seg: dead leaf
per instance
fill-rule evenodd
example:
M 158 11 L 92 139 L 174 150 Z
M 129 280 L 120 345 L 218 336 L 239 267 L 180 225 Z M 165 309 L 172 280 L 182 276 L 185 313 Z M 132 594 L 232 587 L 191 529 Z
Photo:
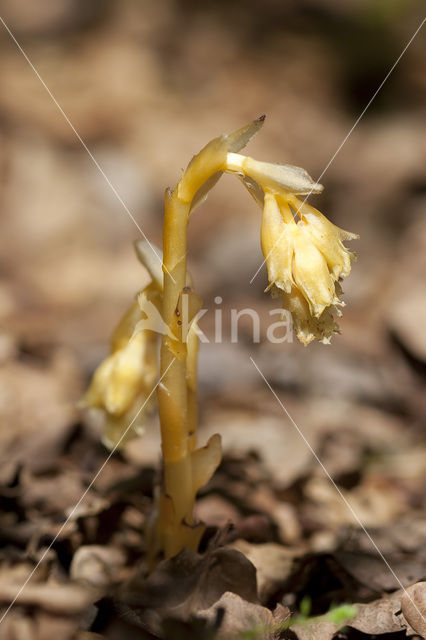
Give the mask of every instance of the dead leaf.
M 230 523 L 238 522 L 241 519 L 241 515 L 238 509 L 229 501 L 216 494 L 210 494 L 201 498 L 196 502 L 195 510 L 196 520 L 199 520 L 203 522 L 208 526 L 223 527 Z
M 216 636 L 217 640 L 238 640 L 244 632 L 250 632 L 251 636 L 257 640 L 273 640 L 279 638 L 281 629 L 284 622 L 289 618 L 290 614 L 288 608 L 278 605 L 276 609 L 273 613 L 268 609 L 260 605 L 246 601 L 236 594 L 229 592 L 225 592 L 217 602 L 208 609 L 199 612 L 199 615 L 211 621 L 215 619 L 218 611 L 223 608 L 225 612 L 223 621 Z
M 49 583 L 37 584 L 27 584 L 25 588 L 17 595 L 23 583 L 10 583 L 0 582 L 0 601 L 10 603 L 17 596 L 16 603 L 19 605 L 27 605 L 40 607 L 54 614 L 62 614 L 73 615 L 81 612 L 99 596 L 99 592 L 74 584 L 53 584 Z
M 353 605 L 356 612 L 356 616 L 340 623 L 334 622 L 330 619 L 330 614 L 326 614 L 318 618 L 301 623 L 291 624 L 291 631 L 295 633 L 299 640 L 331 640 L 339 630 L 347 626 L 357 630 L 369 636 L 402 632 L 406 627 L 397 615 L 401 607 L 401 597 L 404 592 L 400 590 L 389 596 L 385 596 L 367 604 L 357 603 Z
M 74 617 L 69 615 L 65 616 L 53 615 L 51 612 L 40 611 L 36 613 L 37 629 L 33 640 L 50 640 L 54 639 L 69 640 L 74 640 L 75 636 L 80 621 L 78 614 Z
M 175 618 L 165 618 L 162 622 L 162 640 L 213 640 L 217 639 L 217 632 L 222 622 L 224 613 L 220 608 L 217 612 L 216 618 L 211 621 L 205 618 L 197 617 L 192 617 L 188 620 L 182 620 Z
M 295 544 L 300 541 L 302 533 L 297 511 L 294 505 L 280 500 L 276 497 L 275 492 L 269 482 L 258 486 L 253 491 L 247 492 L 247 503 L 253 510 L 268 514 L 272 521 L 277 525 L 280 538 L 284 544 Z
M 403 594 L 401 600 L 401 605 L 402 613 L 411 628 L 423 638 L 426 638 L 426 582 L 420 582 L 407 588 Z
M 257 599 L 256 570 L 252 563 L 239 551 L 229 548 L 218 548 L 202 556 L 186 549 L 173 558 L 163 561 L 149 577 L 144 579 L 137 574 L 120 589 L 117 599 L 130 611 L 147 624 L 152 631 L 158 631 L 159 619 L 167 616 L 187 620 L 198 611 L 212 607 L 226 591 L 235 593 L 248 602 L 255 603 Z
M 238 408 L 208 410 L 202 436 L 206 438 L 215 433 L 220 432 L 222 436 L 222 444 L 224 453 L 236 457 L 244 457 L 253 452 L 259 457 L 277 485 L 284 486 L 288 484 L 300 475 L 312 464 L 312 457 L 311 453 L 297 432 L 282 412 L 276 415 L 261 410 L 253 407 L 244 409 Z M 289 411 L 295 415 L 296 420 L 304 424 L 313 447 L 317 446 L 317 440 L 310 427 L 299 415 L 300 407 L 296 408 L 291 400 L 289 400 Z M 221 425 L 226 425 L 225 430 Z
M 230 529 L 225 537 L 225 542 L 230 543 L 240 538 L 256 543 L 260 543 L 270 541 L 274 536 L 274 528 L 272 523 L 268 516 L 260 514 L 254 514 L 240 520 Z
M 308 621 L 304 624 L 295 624 L 291 626 L 291 631 L 296 635 L 298 640 L 331 640 L 336 633 L 338 629 L 334 623 L 325 619 L 319 619 L 321 620 L 310 622 Z
M 62 454 L 77 415 L 74 402 L 80 391 L 79 375 L 73 355 L 66 351 L 59 349 L 51 357 L 47 363 L 17 360 L 9 363 L 0 370 L 0 382 L 3 392 L 0 401 L 0 421 L 2 425 L 0 440 L 2 455 L 6 461 L 25 465 L 35 472 L 48 471 L 56 467 L 58 456 Z
M 407 555 L 414 554 L 418 551 L 426 548 L 426 519 L 423 513 L 409 512 L 407 515 L 388 526 L 382 527 L 376 527 L 370 530 L 377 545 L 384 555 L 392 554 Z M 348 551 L 371 552 L 371 543 L 362 529 L 356 529 L 353 527 L 340 530 L 340 539 L 339 548 Z
M 406 509 L 406 496 L 400 488 L 387 481 L 373 476 L 365 475 L 362 479 L 352 490 L 348 491 L 341 489 L 342 494 L 365 527 L 381 526 L 389 524 Z M 317 525 L 329 529 L 337 529 L 344 525 L 349 526 L 358 524 L 353 513 L 328 479 L 322 475 L 315 473 L 306 483 L 304 489 L 307 500 L 303 510 L 305 515 Z
M 36 476 L 27 469 L 24 469 L 21 475 L 21 488 L 22 494 L 21 503 L 24 508 L 30 510 L 38 509 L 48 516 L 52 515 L 57 516 L 62 516 L 68 509 L 71 510 L 80 498 L 84 491 L 83 479 L 79 470 L 63 469 L 56 463 L 58 468 L 57 472 Z
M 284 585 L 292 571 L 294 559 L 302 555 L 302 551 L 295 549 L 290 549 L 275 543 L 251 544 L 241 539 L 232 544 L 233 547 L 244 554 L 254 565 L 257 571 L 258 595 L 261 603 L 266 603 L 271 596 L 281 587 Z
M 387 560 L 392 568 L 394 573 L 392 573 L 381 557 L 373 551 L 371 553 L 342 551 L 333 552 L 333 557 L 337 560 L 346 571 L 363 585 L 378 592 L 395 590 L 402 585 L 407 586 L 422 578 L 426 571 L 426 558 L 418 557 L 405 557 L 388 555 Z
M 126 558 L 123 550 L 115 547 L 96 545 L 88 545 L 78 548 L 73 557 L 70 569 L 70 575 L 72 579 L 84 585 L 98 589 L 105 589 L 113 583 L 117 581 L 120 575 L 120 571 L 125 564 Z
M 404 628 L 401 623 L 396 614 L 401 606 L 401 590 L 389 596 L 385 596 L 367 604 L 356 604 L 357 614 L 355 618 L 348 622 L 348 626 L 367 634 L 380 634 L 398 632 Z

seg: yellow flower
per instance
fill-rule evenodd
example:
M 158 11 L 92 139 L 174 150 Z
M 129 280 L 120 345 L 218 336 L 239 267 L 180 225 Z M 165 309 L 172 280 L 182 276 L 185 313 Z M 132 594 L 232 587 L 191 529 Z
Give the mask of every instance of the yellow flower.
M 283 306 L 291 313 L 296 333 L 302 343 L 306 344 L 316 339 L 328 344 L 333 333 L 338 332 L 338 327 L 333 318 L 333 314 L 342 315 L 336 308 L 345 304 L 339 300 L 341 289 L 338 279 L 348 275 L 350 271 L 350 261 L 354 256 L 344 246 L 342 240 L 357 237 L 340 229 L 331 223 L 317 210 L 301 202 L 294 195 L 271 193 L 265 189 L 261 239 L 263 252 L 268 271 L 269 287 L 282 292 Z M 301 217 L 297 222 L 295 218 L 296 213 Z
M 134 245 L 139 261 L 146 267 L 153 281 L 136 295 L 136 300 L 124 315 L 112 335 L 110 354 L 97 368 L 82 402 L 82 407 L 100 409 L 104 415 L 104 429 L 103 442 L 107 447 L 122 446 L 135 435 L 143 433 L 147 415 L 156 408 L 157 394 L 153 392 L 159 372 L 159 335 L 164 334 L 176 342 L 172 329 L 177 330 L 178 326 L 170 328 L 162 320 L 161 313 L 163 294 L 163 275 L 161 267 L 161 253 L 159 249 L 152 250 L 152 246 L 145 241 L 139 241 Z M 186 357 L 188 364 L 188 391 L 195 393 L 196 361 L 198 348 L 197 325 L 193 319 L 200 307 L 194 307 L 199 299 L 188 286 L 188 316 L 189 330 L 187 344 L 178 357 Z
M 151 394 L 158 374 L 157 353 L 157 335 L 152 331 L 145 330 L 135 333 L 135 327 L 141 319 L 141 312 L 138 302 L 135 302 L 126 313 L 114 332 L 111 343 L 111 353 L 99 366 L 95 372 L 91 383 L 84 397 L 84 406 L 102 409 L 105 414 L 105 422 L 104 443 L 110 447 L 116 445 L 131 423 L 131 428 L 122 439 L 120 446 L 133 435 L 141 431 L 146 414 L 155 405 L 155 394 Z
M 340 229 L 331 223 L 319 212 L 313 208 L 300 202 L 296 197 L 289 194 L 280 194 L 272 193 L 265 189 L 261 237 L 262 248 L 268 272 L 269 288 L 274 288 L 275 294 L 281 289 L 283 300 L 283 306 L 291 313 L 296 333 L 302 343 L 306 344 L 316 339 L 328 344 L 332 334 L 339 331 L 333 319 L 333 312 L 341 315 L 335 307 L 345 304 L 338 299 L 341 291 L 338 279 L 348 275 L 350 271 L 350 261 L 353 256 L 343 245 L 342 239 L 352 239 L 356 236 Z M 297 222 L 293 213 L 298 213 L 301 217 Z
M 350 274 L 351 261 L 355 256 L 344 246 L 343 241 L 354 239 L 358 235 L 344 231 L 333 224 L 317 210 L 297 198 L 295 194 L 301 195 L 320 192 L 323 188 L 313 181 L 305 171 L 297 167 L 260 162 L 234 153 L 227 153 L 227 170 L 238 175 L 263 210 L 261 233 L 261 245 L 267 268 L 269 284 L 267 288 L 274 295 L 282 295 L 283 307 L 291 313 L 296 334 L 302 343 L 307 344 L 315 339 L 328 343 L 333 333 L 338 332 L 338 327 L 333 318 L 333 312 L 340 317 L 341 313 L 336 307 L 345 305 L 338 297 L 342 292 L 338 280 Z

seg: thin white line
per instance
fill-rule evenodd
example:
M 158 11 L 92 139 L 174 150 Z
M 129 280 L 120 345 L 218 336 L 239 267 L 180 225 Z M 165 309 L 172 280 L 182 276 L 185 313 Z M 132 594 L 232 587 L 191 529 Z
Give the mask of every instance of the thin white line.
M 324 473 L 333 486 L 348 509 L 358 524 L 362 529 L 372 545 L 391 573 L 424 621 L 426 621 L 426 619 L 420 611 L 406 590 L 402 583 L 379 548 L 374 540 L 361 521 L 359 517 L 338 486 L 318 456 L 315 451 L 282 402 L 252 357 L 250 355 L 250 360 L 281 407 L 303 440 L 322 469 Z
M 0 624 L 1 624 L 32 577 L 57 539 L 84 499 L 96 480 L 99 476 L 107 464 L 125 436 L 138 417 L 145 406 L 173 363 L 176 358 L 174 358 L 170 363 L 140 408 L 135 416 L 109 454 L 74 507 L 47 548 L 43 553 L 36 565 L 27 577 L 25 581 L 0 619 Z
M 426 17 L 425 17 L 407 43 L 399 56 L 396 60 L 379 86 L 364 108 L 347 134 L 333 155 L 316 181 L 318 183 L 325 174 L 344 145 L 378 94 L 413 41 L 419 32 L 426 20 Z M 266 261 L 278 242 L 279 242 L 284 232 L 283 231 L 251 279 L 250 283 L 251 285 L 262 268 Z M 312 189 L 306 196 L 296 212 L 296 215 L 299 211 L 301 206 L 305 203 L 312 191 Z
M 163 262 L 154 247 L 150 242 L 145 234 L 116 189 L 80 135 L 47 85 L 10 29 L 1 16 L 0 15 L 0 20 L 3 25 L 23 56 L 60 112 L 67 123 L 101 174 L 124 209 L 139 231 L 153 252 L 161 263 Z

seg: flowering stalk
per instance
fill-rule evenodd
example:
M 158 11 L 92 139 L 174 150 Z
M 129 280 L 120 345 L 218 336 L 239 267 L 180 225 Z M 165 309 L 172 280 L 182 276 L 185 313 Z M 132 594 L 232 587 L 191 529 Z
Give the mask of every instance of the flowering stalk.
M 291 313 L 296 334 L 305 345 L 315 339 L 327 343 L 338 328 L 332 314 L 341 315 L 341 279 L 349 274 L 352 255 L 342 242 L 357 237 L 334 226 L 318 211 L 297 197 L 322 192 L 322 186 L 314 182 L 304 170 L 293 166 L 260 162 L 238 153 L 263 125 L 264 116 L 234 133 L 214 139 L 192 159 L 175 189 L 166 191 L 163 236 L 163 267 L 161 273 L 146 242 L 137 242 L 136 248 L 139 259 L 149 271 L 152 281 L 140 294 L 117 328 L 112 344 L 112 354 L 98 367 L 85 398 L 86 405 L 101 408 L 105 412 L 108 444 L 115 444 L 125 432 L 128 418 L 144 419 L 146 399 L 150 397 L 158 367 L 155 351 L 155 327 L 142 316 L 148 315 L 147 306 L 157 313 L 161 311 L 162 333 L 159 383 L 157 393 L 161 430 L 163 466 L 162 482 L 156 493 L 156 507 L 146 534 L 151 566 L 162 556 L 171 557 L 185 547 L 196 550 L 205 527 L 194 521 L 193 510 L 196 493 L 212 476 L 221 459 L 220 436 L 214 435 L 202 449 L 196 446 L 197 416 L 197 364 L 198 342 L 196 318 L 202 301 L 193 290 L 192 282 L 187 272 L 187 227 L 191 213 L 205 198 L 224 172 L 236 174 L 262 209 L 261 244 L 268 272 L 268 290 L 282 297 L 283 307 Z
M 197 395 L 196 364 L 198 344 L 195 326 L 186 333 L 183 326 L 182 309 L 183 296 L 187 296 L 190 310 L 189 323 L 201 306 L 201 302 L 187 282 L 186 254 L 187 227 L 191 211 L 201 201 L 226 169 L 227 156 L 229 152 L 241 149 L 263 123 L 261 119 L 229 136 L 222 136 L 212 141 L 192 160 L 179 183 L 173 191 L 167 190 L 165 196 L 165 212 L 163 232 L 163 269 L 164 275 L 163 320 L 172 335 L 162 334 L 160 375 L 162 380 L 157 392 L 161 427 L 164 470 L 164 481 L 159 503 L 156 544 L 167 556 L 172 556 L 185 546 L 196 549 L 204 529 L 202 525 L 193 523 L 193 509 L 196 491 L 208 480 L 220 461 L 221 453 L 219 436 L 210 441 L 204 449 L 196 449 Z

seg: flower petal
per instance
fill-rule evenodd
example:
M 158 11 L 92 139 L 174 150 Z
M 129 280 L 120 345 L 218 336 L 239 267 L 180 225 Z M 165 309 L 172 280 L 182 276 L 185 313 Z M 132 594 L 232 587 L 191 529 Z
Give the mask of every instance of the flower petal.
M 293 270 L 293 277 L 296 284 L 308 302 L 311 312 L 315 317 L 319 317 L 325 308 L 339 301 L 336 297 L 334 283 L 329 271 L 325 258 L 308 237 L 300 230 L 298 226 L 294 225 L 292 232 L 294 247 Z
M 335 281 L 340 277 L 345 277 L 350 274 L 351 266 L 351 259 L 355 258 L 354 254 L 349 251 L 343 244 L 342 240 L 351 240 L 357 238 L 357 235 L 343 230 L 338 227 L 329 221 L 326 217 L 313 207 L 301 202 L 296 198 L 291 198 L 290 202 L 299 213 L 301 220 L 297 225 L 307 234 L 324 256 Z
M 149 361 L 150 359 L 148 354 L 149 348 L 147 337 L 144 333 L 138 333 L 132 339 L 125 348 L 117 351 L 111 356 L 114 360 L 109 381 L 105 389 L 104 401 L 104 405 L 107 412 L 115 415 L 119 415 L 125 412 L 133 402 L 135 398 L 141 390 L 152 388 L 155 380 L 155 372 Z
M 269 192 L 265 192 L 264 205 L 261 228 L 261 244 L 263 253 L 267 267 L 269 284 L 269 288 L 275 286 L 285 291 L 290 291 L 293 283 L 292 270 L 293 247 L 292 240 L 292 236 L 288 225 L 285 224 L 275 196 Z

